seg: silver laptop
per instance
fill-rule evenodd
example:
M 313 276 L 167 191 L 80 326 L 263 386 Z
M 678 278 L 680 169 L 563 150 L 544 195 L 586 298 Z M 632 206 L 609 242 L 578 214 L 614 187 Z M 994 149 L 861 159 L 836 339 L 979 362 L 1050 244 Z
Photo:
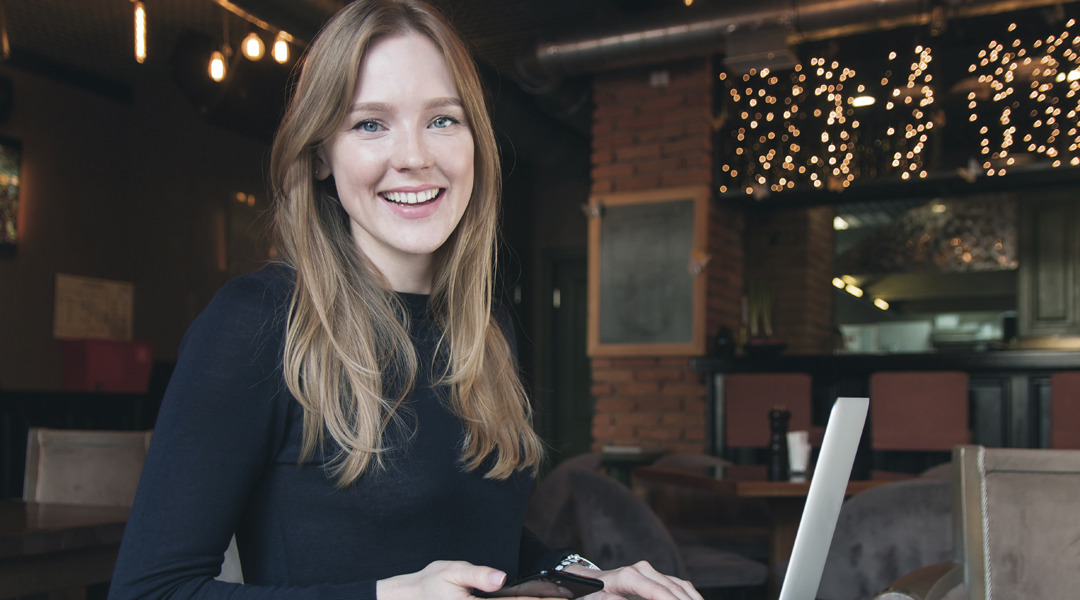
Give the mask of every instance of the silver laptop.
M 825 562 L 847 486 L 868 410 L 869 398 L 838 398 L 832 409 L 813 476 L 779 599 L 784 600 L 814 600 L 819 587 Z

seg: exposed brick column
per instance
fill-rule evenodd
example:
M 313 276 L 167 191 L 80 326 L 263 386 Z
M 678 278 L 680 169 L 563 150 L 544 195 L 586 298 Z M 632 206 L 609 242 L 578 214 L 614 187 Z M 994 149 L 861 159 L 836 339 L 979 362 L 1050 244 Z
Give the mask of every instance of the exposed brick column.
M 710 60 L 697 60 L 664 67 L 671 77 L 667 86 L 651 87 L 649 69 L 598 75 L 594 78 L 595 113 L 593 122 L 592 193 L 623 192 L 712 183 L 712 69 Z M 593 426 L 594 448 L 608 444 L 637 445 L 684 451 L 703 451 L 706 443 L 706 387 L 701 374 L 689 370 L 689 357 L 642 356 L 638 357 L 598 357 L 592 360 L 593 376 L 592 394 L 597 400 Z M 742 219 L 739 212 L 710 201 L 708 250 L 713 256 L 707 267 L 707 337 L 712 341 L 722 325 L 737 329 L 742 291 Z
M 830 206 L 803 209 L 771 210 L 751 213 L 746 217 L 745 246 L 745 277 L 747 282 L 760 282 L 771 287 L 774 294 L 772 314 L 773 335 L 788 345 L 785 352 L 791 354 L 818 354 L 832 352 L 832 271 L 834 239 L 833 223 L 834 209 Z

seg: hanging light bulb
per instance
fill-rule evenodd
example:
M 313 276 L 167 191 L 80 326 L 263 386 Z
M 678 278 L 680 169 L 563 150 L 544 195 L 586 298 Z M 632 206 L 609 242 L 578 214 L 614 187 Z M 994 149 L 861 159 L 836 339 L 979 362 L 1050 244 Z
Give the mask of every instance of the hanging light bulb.
M 222 51 L 214 51 L 211 56 L 208 71 L 212 80 L 219 82 L 225 78 L 226 74 L 226 67 L 225 56 Z
M 261 59 L 264 53 L 265 48 L 262 39 L 254 32 L 250 32 L 244 39 L 241 45 L 242 53 L 250 60 L 255 61 Z
M 275 61 L 281 64 L 283 64 L 288 61 L 289 55 L 289 50 L 288 43 L 285 38 L 285 32 L 279 32 L 275 39 L 272 50 L 272 55 Z
M 134 5 L 135 43 L 135 55 L 137 63 L 142 64 L 146 58 L 146 17 L 143 2 L 135 0 Z

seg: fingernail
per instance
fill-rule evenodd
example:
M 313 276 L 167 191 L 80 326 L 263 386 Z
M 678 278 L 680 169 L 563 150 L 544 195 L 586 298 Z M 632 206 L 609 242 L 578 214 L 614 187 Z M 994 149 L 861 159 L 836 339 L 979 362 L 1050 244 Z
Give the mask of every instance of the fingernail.
M 492 584 L 502 586 L 506 579 L 506 574 L 501 572 L 496 571 L 490 574 L 489 578 Z

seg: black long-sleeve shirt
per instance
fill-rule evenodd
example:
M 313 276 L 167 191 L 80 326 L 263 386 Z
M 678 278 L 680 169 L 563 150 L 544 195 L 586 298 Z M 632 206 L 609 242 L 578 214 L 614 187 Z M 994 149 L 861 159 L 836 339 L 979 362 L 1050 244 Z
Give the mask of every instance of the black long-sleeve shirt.
M 111 585 L 109 598 L 328 598 L 374 599 L 376 580 L 420 570 L 434 560 L 463 560 L 504 570 L 509 576 L 549 564 L 554 555 L 522 526 L 524 506 L 532 485 L 531 473 L 523 470 L 502 481 L 484 480 L 485 468 L 465 473 L 458 463 L 463 432 L 461 421 L 446 408 L 446 387 L 431 385 L 429 367 L 438 331 L 426 315 L 427 296 L 401 294 L 411 316 L 410 331 L 419 356 L 420 378 L 402 408 L 402 425 L 389 433 L 394 447 L 387 469 L 371 468 L 354 484 L 339 490 L 325 468 L 322 452 L 299 465 L 303 410 L 284 384 L 281 363 L 285 320 L 295 272 L 277 263 L 238 278 L 223 287 L 185 335 L 176 369 L 165 395 Z M 245 585 L 215 581 L 225 549 L 235 531 Z

